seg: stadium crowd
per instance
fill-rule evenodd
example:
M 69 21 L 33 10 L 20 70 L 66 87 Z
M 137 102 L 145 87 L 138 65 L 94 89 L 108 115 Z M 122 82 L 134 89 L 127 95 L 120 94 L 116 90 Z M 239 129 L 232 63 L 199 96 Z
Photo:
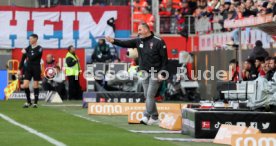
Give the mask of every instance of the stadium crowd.
M 187 24 L 188 17 L 192 17 L 196 19 L 205 18 L 206 21 L 210 22 L 210 28 L 207 32 L 218 31 L 231 31 L 231 29 L 227 29 L 223 28 L 223 24 L 225 20 L 238 19 L 242 19 L 246 17 L 250 17 L 261 16 L 267 14 L 276 13 L 276 9 L 275 0 L 159 0 L 159 12 L 161 24 L 161 32 L 164 23 L 164 27 L 169 27 L 165 25 L 176 26 L 173 30 L 171 28 L 169 33 L 179 33 L 181 30 L 186 29 L 185 26 L 190 25 L 195 21 L 188 22 L 191 24 Z M 138 24 L 144 22 L 148 24 L 153 31 L 155 19 L 152 13 L 152 0 L 133 0 L 132 5 L 130 0 L 38 0 L 39 6 L 42 7 L 47 7 L 49 2 L 51 6 L 62 5 L 72 5 L 76 6 L 95 5 L 99 6 L 116 5 L 129 5 L 133 6 L 133 31 L 137 30 Z
M 211 23 L 210 32 L 214 29 L 219 29 L 219 31 L 232 31 L 229 29 L 224 29 L 223 24 L 225 20 L 238 19 L 242 19 L 247 17 L 251 17 L 260 16 L 273 13 L 273 16 L 276 12 L 276 6 L 274 0 L 197 0 L 199 1 L 193 0 L 160 0 L 159 13 L 161 18 L 168 17 L 172 18 L 176 20 L 176 22 L 170 21 L 171 22 L 176 23 L 177 31 L 178 32 L 184 29 L 185 22 L 187 21 L 187 16 L 192 16 L 196 19 L 207 18 L 207 21 Z M 134 2 L 133 6 L 138 10 L 145 15 L 148 13 L 144 9 L 150 12 L 151 10 L 151 3 L 145 0 L 138 0 Z M 152 19 L 139 19 L 149 24 L 155 21 Z M 191 25 L 192 21 L 189 25 Z
M 232 70 L 232 77 L 231 81 L 235 81 L 236 82 L 241 80 L 244 81 L 251 81 L 257 79 L 259 75 L 260 76 L 264 77 L 269 81 L 275 81 L 274 72 L 275 74 L 276 68 L 276 56 L 270 57 L 268 52 L 262 47 L 262 42 L 258 40 L 257 42 L 256 40 L 255 46 L 250 54 L 246 60 L 244 60 L 243 65 L 241 77 L 239 77 L 239 71 L 240 69 L 238 61 L 236 59 L 232 59 L 229 63 L 229 66 Z
M 128 0 L 37 0 L 39 4 L 40 7 L 47 7 L 49 2 L 51 6 L 64 5 L 69 5 L 80 6 L 91 5 L 95 5 L 99 6 L 99 5 L 103 6 L 112 5 L 127 5 L 129 4 Z
M 203 17 L 208 18 L 211 23 L 212 26 L 210 31 L 214 31 L 211 29 L 217 29 L 220 31 L 231 31 L 231 29 L 227 29 L 223 28 L 224 21 L 227 20 L 238 19 L 242 19 L 247 17 L 251 17 L 262 16 L 268 14 L 275 14 L 276 10 L 275 0 L 224 0 L 226 1 L 213 0 L 211 1 L 201 0 L 197 2 L 197 8 L 194 12 L 193 14 L 195 18 L 199 19 Z

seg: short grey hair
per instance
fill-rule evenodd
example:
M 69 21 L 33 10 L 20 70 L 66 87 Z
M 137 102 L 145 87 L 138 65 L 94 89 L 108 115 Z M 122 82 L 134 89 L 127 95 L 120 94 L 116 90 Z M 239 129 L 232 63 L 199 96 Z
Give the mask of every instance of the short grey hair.
M 140 23 L 140 25 L 149 30 L 150 30 L 150 28 L 148 24 L 146 23 Z

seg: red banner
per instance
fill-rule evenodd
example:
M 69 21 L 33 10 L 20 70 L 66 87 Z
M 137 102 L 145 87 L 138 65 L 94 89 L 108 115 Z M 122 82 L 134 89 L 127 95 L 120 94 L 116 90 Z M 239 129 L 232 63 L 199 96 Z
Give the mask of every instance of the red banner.
M 73 45 L 77 48 L 93 48 L 96 44 L 96 40 L 105 36 L 109 36 L 121 38 L 125 38 L 129 37 L 131 28 L 131 10 L 129 6 L 109 6 L 105 7 L 99 6 L 76 7 L 64 6 L 60 6 L 49 8 L 27 8 L 11 6 L 0 6 L 0 48 L 12 49 L 13 48 L 21 48 L 28 45 L 28 36 L 33 33 L 38 34 L 39 38 L 38 43 L 45 48 L 66 48 L 70 45 Z M 108 24 L 113 19 L 116 28 L 114 32 L 112 25 Z

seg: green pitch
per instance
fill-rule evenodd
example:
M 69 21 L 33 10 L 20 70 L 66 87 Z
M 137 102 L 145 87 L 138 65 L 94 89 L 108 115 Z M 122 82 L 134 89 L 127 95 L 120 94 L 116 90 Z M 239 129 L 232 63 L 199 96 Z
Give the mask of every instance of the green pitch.
M 156 136 L 162 137 L 185 138 L 191 138 L 181 134 L 139 134 L 130 132 L 127 130 L 164 130 L 156 126 L 146 126 L 138 124 L 134 125 L 129 125 L 127 122 L 127 116 L 95 116 L 87 115 L 87 109 L 81 109 L 81 101 L 66 102 L 61 105 L 67 105 L 65 106 L 50 106 L 53 104 L 45 104 L 44 102 L 40 102 L 38 109 L 29 108 L 24 110 L 22 107 L 24 101 L 0 101 L 0 113 L 9 117 L 21 124 L 25 125 L 69 146 L 144 146 L 213 146 L 216 144 L 210 143 L 177 142 L 158 141 L 153 138 Z M 0 119 L 0 146 L 47 146 L 52 144 L 38 136 L 30 133 L 23 129 L 8 122 L 1 118 Z M 100 121 L 98 122 L 93 122 L 93 120 Z

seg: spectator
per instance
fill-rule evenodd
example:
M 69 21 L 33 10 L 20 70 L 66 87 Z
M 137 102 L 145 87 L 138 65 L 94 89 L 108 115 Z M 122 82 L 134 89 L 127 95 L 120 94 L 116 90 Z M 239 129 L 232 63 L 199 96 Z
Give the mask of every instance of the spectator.
M 236 19 L 242 19 L 243 17 L 244 6 L 242 5 L 240 5 L 236 7 L 235 10 L 237 15 Z
M 56 65 L 54 58 L 52 54 L 49 54 L 46 56 L 44 77 L 42 82 L 42 86 L 45 91 L 50 91 L 54 90 L 53 86 L 52 85 L 52 80 L 55 75 L 54 69 Z
M 203 8 L 207 6 L 207 0 L 199 0 L 197 1 L 197 5 L 200 9 L 200 7 Z
M 189 5 L 189 7 L 192 11 L 193 13 L 194 11 L 197 7 L 197 0 L 187 0 Z
M 259 5 L 259 11 L 258 16 L 261 16 L 266 14 L 266 8 L 268 3 L 266 2 L 265 2 L 261 5 Z
M 235 11 L 235 6 L 232 2 L 229 8 L 229 11 Z
M 251 0 L 246 0 L 245 5 L 244 12 L 243 10 L 243 15 L 244 17 L 248 17 L 253 15 L 256 16 L 256 12 L 252 9 L 253 3 L 253 1 Z
M 269 81 L 272 81 L 272 79 L 276 70 L 276 57 L 272 57 L 269 62 L 269 70 L 266 75 L 266 79 Z
M 181 3 L 182 5 L 181 0 L 171 0 L 171 6 L 174 10 L 174 11 L 181 8 Z
M 38 3 L 39 7 L 44 8 L 48 6 L 48 0 L 38 0 Z
M 270 70 L 269 65 L 271 58 L 272 57 L 267 57 L 266 59 L 265 57 L 264 70 L 264 71 L 266 75 L 269 70 Z
M 101 4 L 103 6 L 108 5 L 108 4 L 106 0 L 93 0 L 92 5 L 100 6 Z
M 238 80 L 239 82 L 239 70 L 238 61 L 236 59 L 232 59 L 229 63 L 229 69 L 231 69 L 232 73 L 231 73 L 232 75 L 231 78 L 232 76 L 231 81 L 237 82 Z
M 247 81 L 252 80 L 251 72 L 252 64 L 251 60 L 249 59 L 248 59 L 244 62 L 243 66 L 242 77 L 243 81 Z
M 257 70 L 259 76 L 265 76 L 264 65 L 265 65 L 264 58 L 260 57 L 261 58 L 256 58 L 255 62 L 255 66 Z
M 255 2 L 252 4 L 251 11 L 254 12 L 255 15 L 253 16 L 257 16 L 258 11 L 259 13 L 258 7 L 259 7 L 257 2 Z
M 166 11 L 171 12 L 172 15 L 174 12 L 174 10 L 172 6 L 172 0 L 165 0 L 166 5 L 165 3 L 165 5 Z M 163 2 L 164 2 L 164 1 L 163 0 Z
M 248 59 L 244 62 L 244 67 L 243 74 L 242 74 L 244 82 L 245 81 L 247 81 L 256 80 L 254 79 L 258 78 L 258 71 L 256 67 L 255 66 L 255 61 L 250 59 Z
M 50 67 L 54 68 L 56 65 L 56 63 L 53 55 L 52 54 L 48 54 L 46 57 L 45 69 L 49 67 Z
M 39 7 L 43 8 L 48 7 L 49 3 L 50 5 L 51 6 L 55 6 L 59 4 L 61 2 L 59 1 L 63 1 L 61 0 L 37 0 L 38 2 Z
M 225 2 L 225 4 L 220 7 L 220 11 L 222 16 L 223 16 L 223 20 L 227 19 L 228 18 L 228 14 L 231 3 L 229 2 Z
M 268 8 L 268 2 L 263 2 L 261 12 L 262 10 L 262 14 L 267 14 L 269 10 L 268 10 L 267 6 Z
M 182 0 L 161 0 L 159 7 L 160 10 L 161 8 L 161 11 L 165 12 L 166 10 L 166 12 L 174 14 L 174 13 L 182 8 L 183 4 L 181 1 Z M 188 4 L 188 2 L 186 1 L 183 2 Z
M 267 14 L 273 13 L 273 3 L 271 2 L 272 3 L 268 3 L 266 13 Z
M 58 93 L 63 100 L 66 99 L 67 99 L 67 95 L 65 87 L 65 75 L 61 70 L 59 66 L 55 66 L 56 74 L 54 78 L 53 79 L 53 88 L 54 88 L 57 93 L 58 91 Z
M 171 14 L 171 12 L 169 11 L 167 11 L 166 5 L 167 7 L 166 3 L 162 3 L 164 2 L 162 1 L 159 6 L 159 15 L 162 16 L 170 16 Z
M 155 30 L 154 29 L 154 17 L 149 11 L 147 8 L 142 8 L 142 12 L 144 16 L 144 17 L 142 21 L 143 24 L 143 22 L 148 24 L 150 28 L 151 31 Z
M 261 69 L 259 73 L 260 78 L 261 77 L 265 77 L 266 75 L 265 66 L 265 62 L 261 63 Z
M 208 6 L 209 4 L 209 8 L 210 7 L 213 9 L 219 9 L 219 8 L 221 4 L 222 3 L 218 0 L 211 0 L 213 1 L 209 2 Z
M 93 0 L 84 0 L 83 5 L 87 6 L 91 6 L 93 2 Z
M 180 14 L 183 16 L 187 15 L 191 15 L 192 14 L 192 10 L 191 10 L 187 1 L 185 1 L 184 3 L 183 1 L 181 8 L 178 10 L 180 10 Z
M 254 46 L 253 50 L 250 54 L 249 57 L 251 60 L 255 60 L 257 58 L 265 58 L 269 56 L 268 52 L 262 47 L 263 44 L 262 43 L 259 39 L 257 42 L 256 40 L 255 47 Z
M 273 2 L 271 2 L 272 8 L 273 18 L 275 16 L 276 12 L 276 4 L 274 0 Z
M 59 3 L 62 5 L 73 5 L 73 1 L 71 0 L 59 0 Z
M 98 44 L 95 48 L 93 53 L 91 57 L 93 63 L 94 62 L 110 62 L 112 59 L 112 57 L 109 46 L 106 44 L 105 39 L 99 39 Z
M 220 10 L 219 9 L 215 9 L 214 11 L 213 9 L 214 14 L 212 24 L 213 22 L 213 31 L 221 31 L 223 27 L 222 24 L 223 24 L 222 20 L 223 22 L 223 17 L 220 13 Z
M 134 8 L 134 12 L 141 12 L 142 10 L 142 8 L 144 8 L 148 6 L 148 5 L 147 1 L 143 0 L 134 0 L 133 4 Z
M 83 6 L 84 2 L 84 0 L 73 0 L 73 5 L 76 6 Z
M 258 78 L 259 73 L 258 70 L 255 65 L 255 60 L 249 59 L 246 60 L 251 64 L 250 73 L 250 80 L 254 80 Z
M 175 17 L 177 21 L 177 28 L 178 32 L 180 32 L 184 29 L 188 29 L 183 27 L 185 27 L 185 25 L 184 24 L 186 20 L 185 21 L 185 16 L 193 14 L 192 13 L 192 12 L 190 8 L 189 7 L 188 2 L 183 2 L 180 9 L 178 9 L 175 13 Z
M 150 27 L 151 30 L 155 29 L 154 28 L 154 17 L 150 12 L 150 8 L 149 8 L 147 3 L 146 1 L 142 1 L 136 0 L 134 3 L 134 7 L 133 22 L 134 20 L 133 27 L 135 33 L 137 29 L 138 31 L 138 25 L 141 23 L 147 23 Z M 164 15 L 166 13 L 165 11 Z M 170 15 L 170 14 L 171 13 L 167 14 Z M 143 2 L 142 4 L 140 3 Z M 162 15 L 162 12 L 161 13 Z
M 228 14 L 227 19 L 227 20 L 231 20 L 237 17 L 235 16 L 237 15 L 235 11 L 230 11 L 230 8 L 229 11 L 227 14 Z

